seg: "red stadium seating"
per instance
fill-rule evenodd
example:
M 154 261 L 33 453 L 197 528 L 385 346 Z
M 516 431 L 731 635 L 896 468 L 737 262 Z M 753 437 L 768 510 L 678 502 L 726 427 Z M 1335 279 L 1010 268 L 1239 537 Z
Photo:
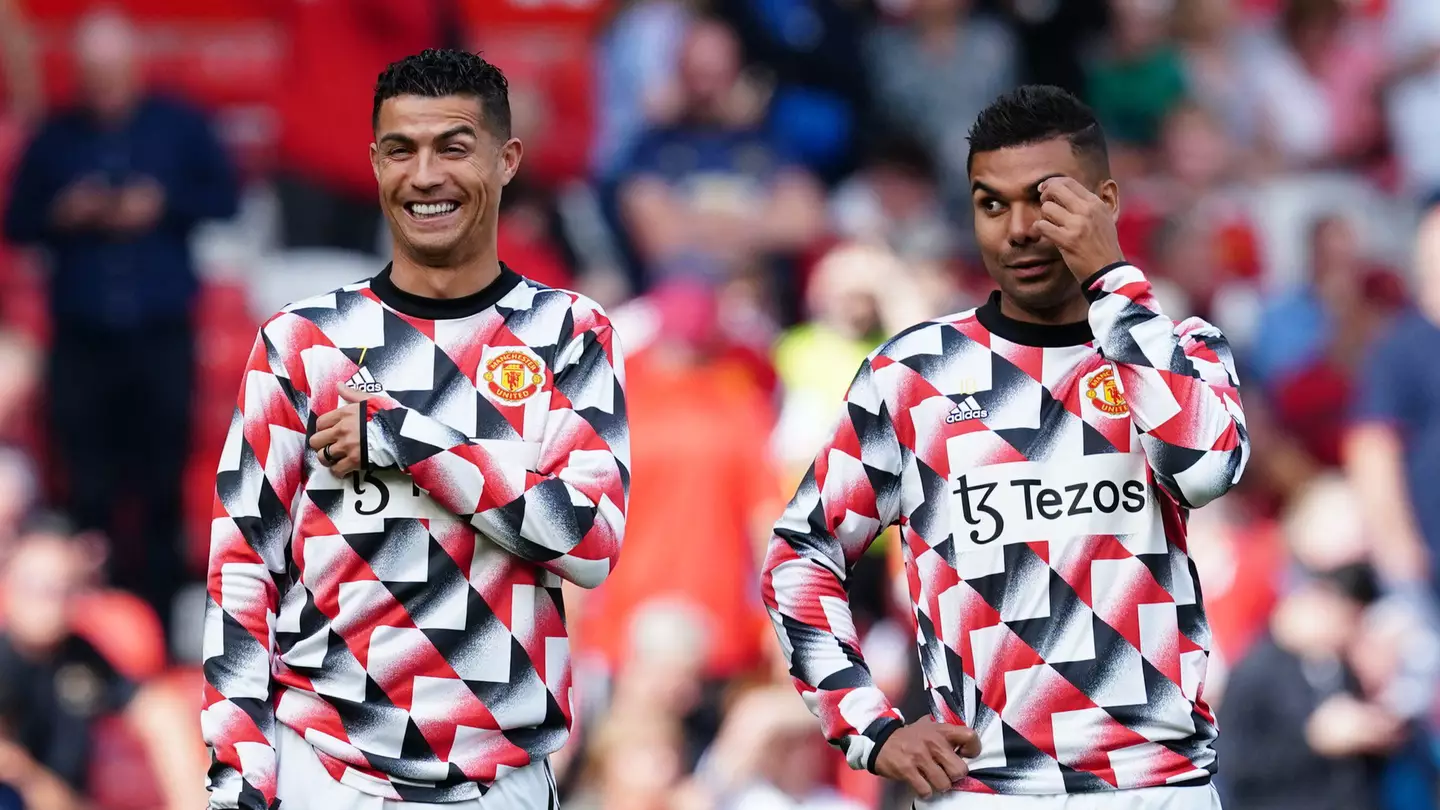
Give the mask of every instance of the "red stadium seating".
M 129 721 L 120 715 L 100 719 L 95 725 L 92 734 L 88 780 L 91 798 L 98 810 L 151 810 L 165 805 L 146 750 L 129 725 Z
M 491 26 L 531 25 L 536 26 L 558 26 L 593 31 L 603 22 L 615 5 L 614 0 L 462 0 L 463 15 L 476 31 Z
M 165 805 L 160 786 L 146 752 L 126 717 L 108 717 L 97 723 L 92 741 L 89 778 L 92 799 L 97 810 L 152 810 Z M 201 674 L 198 667 L 173 668 L 149 681 L 149 685 L 164 688 L 176 695 L 189 697 L 194 700 L 193 716 L 198 717 L 202 708 Z
M 152 608 L 138 596 L 119 590 L 100 590 L 78 597 L 72 624 L 73 631 L 87 641 L 119 672 L 132 681 L 143 681 L 160 675 L 166 668 L 166 641 L 160 621 Z

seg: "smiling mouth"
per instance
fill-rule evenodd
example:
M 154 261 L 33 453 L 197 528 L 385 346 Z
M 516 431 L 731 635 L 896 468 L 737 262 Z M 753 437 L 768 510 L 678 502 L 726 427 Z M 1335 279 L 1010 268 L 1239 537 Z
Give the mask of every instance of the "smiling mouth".
M 458 211 L 460 206 L 456 201 L 448 201 L 425 202 L 411 202 L 404 205 L 405 210 L 414 219 L 423 221 L 439 219 Z

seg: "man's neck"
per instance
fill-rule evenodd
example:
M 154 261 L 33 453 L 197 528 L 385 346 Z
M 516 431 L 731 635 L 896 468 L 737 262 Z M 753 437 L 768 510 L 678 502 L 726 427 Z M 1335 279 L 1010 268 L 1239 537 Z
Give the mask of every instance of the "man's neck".
M 1051 326 L 1066 325 L 1087 320 L 1089 311 L 1089 301 L 1082 296 L 1077 296 L 1055 307 L 1035 310 L 1022 308 L 1002 292 L 1000 298 L 1000 310 L 1002 315 L 1016 321 Z
M 442 267 L 434 267 L 421 264 L 397 249 L 394 254 L 391 272 L 391 282 L 401 291 L 426 298 L 439 299 L 461 298 L 478 292 L 489 286 L 500 276 L 501 268 L 495 251 L 489 250 L 458 264 Z

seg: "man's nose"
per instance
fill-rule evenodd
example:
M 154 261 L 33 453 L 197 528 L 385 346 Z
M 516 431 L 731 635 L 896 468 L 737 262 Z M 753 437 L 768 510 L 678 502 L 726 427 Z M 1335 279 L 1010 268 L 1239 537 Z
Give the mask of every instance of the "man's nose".
M 413 188 L 420 191 L 428 191 L 439 187 L 444 181 L 444 176 L 438 155 L 429 150 L 421 150 L 416 157 L 415 169 L 410 178 L 410 182 Z
M 1010 207 L 1008 226 L 1008 238 L 1012 245 L 1021 246 L 1031 244 L 1039 239 L 1039 234 L 1035 226 L 1039 218 L 1039 208 L 1025 204 L 1017 204 Z

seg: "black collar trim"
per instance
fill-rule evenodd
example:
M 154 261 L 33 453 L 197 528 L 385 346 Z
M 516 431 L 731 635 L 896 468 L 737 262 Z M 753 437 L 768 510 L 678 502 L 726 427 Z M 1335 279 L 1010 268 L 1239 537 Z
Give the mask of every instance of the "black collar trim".
M 381 302 L 402 314 L 429 320 L 459 319 L 471 316 L 495 305 L 521 281 L 522 277 L 502 262 L 500 275 L 486 287 L 472 294 L 457 298 L 445 299 L 425 297 L 399 289 L 391 279 L 392 263 L 388 265 L 370 281 L 370 288 Z
M 1088 321 L 1051 325 L 1019 321 L 1003 315 L 1000 306 L 1000 292 L 994 291 L 985 304 L 976 309 L 976 320 L 993 334 L 1014 343 L 1027 346 L 1058 348 L 1085 345 L 1093 340 L 1093 335 Z

